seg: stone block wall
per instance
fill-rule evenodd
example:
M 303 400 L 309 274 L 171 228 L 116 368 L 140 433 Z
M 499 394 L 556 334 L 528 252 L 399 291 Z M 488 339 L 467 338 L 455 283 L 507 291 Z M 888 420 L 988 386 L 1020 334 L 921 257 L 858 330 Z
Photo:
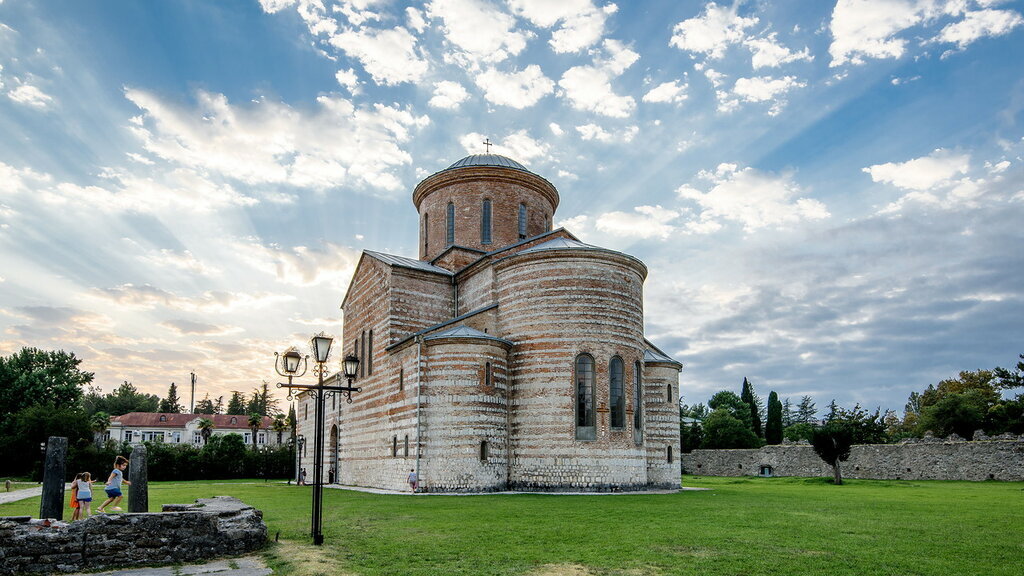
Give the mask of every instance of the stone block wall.
M 265 544 L 267 532 L 261 512 L 230 496 L 198 500 L 192 505 L 167 505 L 162 513 L 99 515 L 71 523 L 54 522 L 50 525 L 26 517 L 0 518 L 0 576 L 29 573 L 63 573 L 119 567 L 187 562 L 246 553 L 260 549 Z
M 929 439 L 898 444 L 857 445 L 852 448 L 850 458 L 841 464 L 843 478 L 914 480 L 981 480 L 1024 481 L 1024 436 L 976 441 Z M 683 455 L 682 462 L 684 473 L 711 476 L 753 476 L 762 474 L 762 467 L 770 467 L 772 476 L 797 476 L 802 477 L 831 476 L 832 469 L 822 461 L 808 444 L 786 444 L 756 449 L 718 450 L 697 450 Z

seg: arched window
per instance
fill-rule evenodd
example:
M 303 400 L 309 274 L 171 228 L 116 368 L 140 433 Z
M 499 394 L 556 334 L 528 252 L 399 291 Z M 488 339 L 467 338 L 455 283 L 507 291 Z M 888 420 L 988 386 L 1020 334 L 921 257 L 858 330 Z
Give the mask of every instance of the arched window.
M 373 331 L 372 328 L 369 332 L 368 340 L 367 363 L 368 367 L 367 368 L 369 376 L 373 374 Z
M 624 367 L 622 359 L 618 356 L 614 356 L 609 363 L 609 402 L 611 413 L 611 428 L 623 428 L 625 425 L 625 402 L 624 379 Z
M 550 218 L 551 217 L 546 214 L 545 213 L 544 222 L 544 231 L 547 232 L 551 231 L 551 227 Z
M 518 235 L 519 239 L 525 239 L 527 236 L 527 209 L 525 204 L 520 204 L 518 214 Z
M 397 436 L 393 436 L 392 451 L 392 457 L 397 457 L 398 451 Z
M 642 388 L 642 370 L 640 362 L 635 362 L 634 367 L 634 428 L 638 430 L 642 429 L 642 409 L 643 405 Z
M 673 457 L 673 449 L 671 445 L 667 445 L 667 463 L 673 463 L 674 458 Z
M 491 227 L 491 200 L 486 198 L 483 202 L 481 216 L 481 244 L 489 244 L 492 242 Z
M 487 388 L 492 386 L 491 365 L 490 362 L 485 363 L 484 376 L 484 384 Z
M 407 433 L 404 437 L 404 449 L 403 453 L 405 458 L 409 458 L 409 438 Z
M 366 376 L 366 332 L 365 330 L 361 332 L 361 343 L 360 347 L 361 353 L 359 367 L 360 378 Z
M 596 439 L 594 382 L 595 378 L 594 368 L 595 366 L 593 357 L 588 354 L 581 354 L 576 357 L 575 366 L 576 420 L 576 438 L 580 440 L 592 440 Z
M 400 368 L 399 376 L 398 381 L 398 387 L 399 391 L 403 391 L 404 389 L 404 368 Z
M 674 402 L 673 401 L 672 387 L 671 384 L 668 384 L 666 388 L 667 388 L 667 395 L 666 402 L 670 403 Z
M 446 215 L 446 242 L 449 246 L 455 243 L 455 208 L 453 203 L 449 202 L 447 206 Z
M 425 256 L 429 251 L 429 214 L 424 213 L 423 218 L 423 225 L 422 227 L 423 231 L 422 235 L 423 239 L 423 251 Z
M 233 417 L 230 420 L 230 424 L 236 424 L 237 422 L 237 418 Z

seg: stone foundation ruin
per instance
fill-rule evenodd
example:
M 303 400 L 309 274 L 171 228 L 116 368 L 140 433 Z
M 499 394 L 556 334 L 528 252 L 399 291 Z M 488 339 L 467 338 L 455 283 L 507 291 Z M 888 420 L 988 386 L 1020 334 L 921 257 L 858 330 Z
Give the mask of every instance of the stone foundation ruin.
M 247 553 L 262 548 L 266 541 L 267 531 L 261 512 L 235 498 L 222 496 L 206 499 L 199 499 L 192 505 L 177 504 L 165 505 L 162 513 L 134 513 L 99 515 L 71 523 L 32 519 L 28 517 L 0 517 L 0 576 L 28 573 L 63 573 L 119 567 L 188 562 Z

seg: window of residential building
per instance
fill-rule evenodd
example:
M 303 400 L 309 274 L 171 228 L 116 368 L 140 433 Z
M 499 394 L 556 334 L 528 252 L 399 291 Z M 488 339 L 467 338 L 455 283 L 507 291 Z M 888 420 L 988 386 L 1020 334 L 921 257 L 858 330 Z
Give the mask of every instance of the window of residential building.
M 230 423 L 233 424 L 237 424 L 237 419 L 236 417 L 232 417 L 230 420 Z
M 181 443 L 181 432 L 179 431 L 175 431 L 171 433 L 171 439 L 173 443 Z
M 622 359 L 618 356 L 614 356 L 609 363 L 609 402 L 611 413 L 611 428 L 623 428 L 625 425 L 625 402 L 624 379 L 624 368 Z
M 491 222 L 492 218 L 491 213 L 491 200 L 486 198 L 483 202 L 481 217 L 481 244 L 489 244 L 492 242 L 491 233 Z
M 596 440 L 595 412 L 594 369 L 594 358 L 588 354 L 581 354 L 576 357 L 575 366 L 576 413 L 576 438 L 580 440 Z
M 257 436 L 257 444 L 262 445 L 266 444 L 266 433 L 264 432 L 259 432 Z
M 525 204 L 520 204 L 518 214 L 518 235 L 519 239 L 525 239 L 527 236 L 527 209 Z
M 162 422 L 166 422 L 167 418 L 166 415 L 162 414 L 161 414 L 159 418 L 159 421 Z
M 446 244 L 449 246 L 455 243 L 455 208 L 453 203 L 449 202 L 446 209 Z
M 243 434 L 243 440 L 245 445 L 247 445 L 251 444 L 252 440 L 252 436 L 251 432 L 246 432 L 244 433 Z
M 124 432 L 124 441 L 129 443 L 133 441 L 133 432 L 134 431 L 128 430 Z
M 198 431 L 194 431 L 193 433 L 192 442 L 194 444 L 201 444 L 202 442 L 202 433 Z

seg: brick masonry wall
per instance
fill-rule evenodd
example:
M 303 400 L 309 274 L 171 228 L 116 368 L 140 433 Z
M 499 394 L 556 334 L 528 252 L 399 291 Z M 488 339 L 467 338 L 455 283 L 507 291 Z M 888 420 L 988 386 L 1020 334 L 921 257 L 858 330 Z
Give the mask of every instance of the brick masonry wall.
M 266 542 L 267 530 L 262 518 L 262 513 L 234 498 L 216 497 L 197 500 L 195 505 L 167 505 L 162 513 L 131 513 L 112 515 L 97 515 L 71 523 L 59 522 L 47 527 L 26 517 L 0 519 L 0 576 L 23 573 L 53 573 L 121 567 L 188 562 L 251 552 L 260 549 Z
M 680 370 L 676 365 L 651 363 L 646 366 L 644 373 L 645 412 L 644 417 L 648 483 L 657 486 L 680 487 L 680 445 L 678 400 L 679 396 L 678 382 Z
M 513 381 L 510 429 L 512 459 L 509 475 L 511 488 L 568 489 L 594 490 L 614 486 L 624 488 L 647 485 L 646 449 L 634 441 L 632 414 L 635 400 L 631 386 L 634 362 L 642 360 L 643 346 L 642 284 L 646 270 L 633 261 L 606 251 L 558 250 L 511 257 L 496 264 L 499 325 L 503 336 L 515 342 L 510 359 Z M 581 353 L 591 354 L 595 361 L 596 438 L 591 441 L 576 439 L 574 373 L 575 358 Z M 627 412 L 623 429 L 610 429 L 608 367 L 613 354 L 623 358 Z
M 524 204 L 527 209 L 527 223 L 526 238 L 538 235 L 550 229 L 558 199 L 557 192 L 552 185 L 538 176 L 511 169 L 487 167 L 483 168 L 463 168 L 446 173 L 439 173 L 423 181 L 414 192 L 414 201 L 420 215 L 419 256 L 421 260 L 432 260 L 449 246 L 446 240 L 446 214 L 449 201 L 455 205 L 455 233 L 454 244 L 489 252 L 519 241 L 518 229 L 519 205 Z M 492 210 L 491 243 L 483 245 L 481 234 L 481 212 L 484 198 L 491 200 Z
M 945 441 L 936 439 L 911 443 L 879 445 L 857 445 L 852 448 L 850 458 L 841 464 L 843 478 L 915 480 L 983 480 L 1024 481 L 1024 437 L 1013 439 L 974 441 Z M 802 477 L 831 476 L 832 470 L 817 456 L 809 445 L 789 444 L 745 450 L 697 450 L 682 456 L 683 471 L 691 474 L 715 476 L 750 476 L 759 474 L 761 466 L 771 466 L 773 476 L 798 476 Z

